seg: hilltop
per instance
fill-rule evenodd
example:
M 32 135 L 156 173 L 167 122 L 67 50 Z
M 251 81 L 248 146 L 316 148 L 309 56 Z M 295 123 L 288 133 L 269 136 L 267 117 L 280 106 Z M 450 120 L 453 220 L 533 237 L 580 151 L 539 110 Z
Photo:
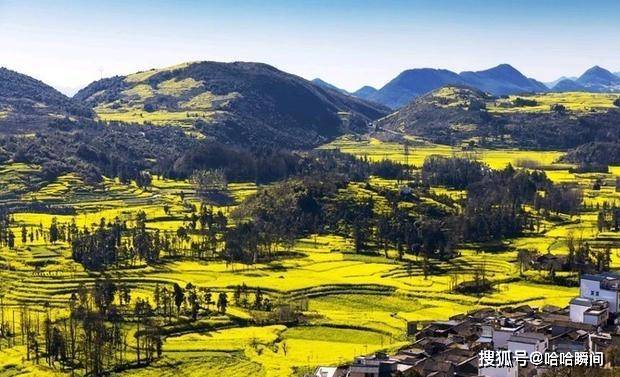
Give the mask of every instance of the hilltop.
M 334 85 L 319 78 L 314 78 L 316 79 L 311 80 L 312 83 L 324 89 L 327 89 L 336 91 L 345 94 L 350 94 L 345 90 L 340 88 Z
M 602 141 L 620 141 L 620 133 L 616 126 L 620 119 L 620 110 L 612 104 L 613 95 L 595 94 L 587 94 L 590 98 L 577 97 L 579 93 L 560 95 L 546 94 L 539 97 L 511 97 L 507 99 L 492 97 L 480 90 L 461 86 L 449 86 L 437 90 L 415 99 L 406 106 L 374 123 L 375 136 L 386 139 L 398 139 L 408 135 L 425 138 L 433 142 L 452 145 L 467 144 L 490 147 L 513 147 L 543 149 L 570 149 L 587 142 Z M 580 104 L 585 100 L 601 107 L 575 107 L 574 103 L 569 103 L 573 98 Z M 565 100 L 564 111 L 553 110 L 553 105 Z M 550 100 L 549 105 L 543 105 Z
M 209 62 L 196 62 L 163 69 L 156 69 L 125 76 L 118 76 L 97 81 L 78 92 L 74 98 L 91 106 L 102 120 L 168 125 L 173 124 L 197 131 L 206 137 L 229 143 L 250 146 L 276 145 L 297 148 L 314 146 L 347 132 L 365 132 L 368 122 L 387 114 L 386 108 L 315 84 L 297 76 L 283 72 L 266 64 L 242 62 L 229 63 Z
M 620 90 L 620 78 L 609 71 L 598 66 L 594 66 L 582 74 L 576 81 L 579 84 L 592 91 L 602 92 L 607 91 L 615 91 Z
M 407 103 L 413 98 L 417 97 L 440 87 L 447 85 L 464 85 L 467 83 L 457 74 L 447 70 L 439 69 L 423 68 L 421 69 L 413 69 L 405 71 L 400 74 L 376 92 L 370 91 L 367 97 L 364 97 L 365 93 L 363 92 L 356 94 L 365 98 L 383 104 L 392 108 L 397 108 Z
M 502 95 L 524 93 L 543 92 L 547 91 L 547 87 L 543 84 L 533 79 L 528 78 L 509 64 L 502 64 L 493 68 L 481 71 L 473 72 L 463 72 L 459 75 L 471 86 L 494 95 Z
M 360 98 L 370 98 L 373 94 L 377 92 L 377 89 L 371 86 L 366 85 L 351 94 L 353 95 Z
M 50 86 L 40 81 L 26 75 L 4 68 L 0 68 L 0 121 L 2 132 L 11 132 L 38 127 L 48 124 L 52 120 L 70 117 L 89 117 L 93 114 L 88 108 L 69 98 Z
M 585 71 L 579 78 L 564 78 L 557 80 L 552 87 L 552 91 L 557 92 L 576 91 L 599 92 L 615 92 L 620 91 L 620 78 L 617 73 L 613 73 L 599 66 L 595 66 Z
M 554 85 L 552 90 L 556 92 L 570 92 L 583 91 L 587 91 L 587 88 L 580 84 L 570 79 L 563 79 Z
M 483 92 L 472 88 L 461 86 L 448 86 L 431 92 L 415 99 L 411 102 L 394 113 L 376 122 L 375 126 L 376 130 L 388 136 L 401 135 L 412 135 L 427 138 L 436 142 L 451 144 L 455 143 L 454 136 L 463 140 L 468 134 L 478 134 L 480 126 L 488 124 L 488 114 L 483 110 L 486 101 L 490 98 Z

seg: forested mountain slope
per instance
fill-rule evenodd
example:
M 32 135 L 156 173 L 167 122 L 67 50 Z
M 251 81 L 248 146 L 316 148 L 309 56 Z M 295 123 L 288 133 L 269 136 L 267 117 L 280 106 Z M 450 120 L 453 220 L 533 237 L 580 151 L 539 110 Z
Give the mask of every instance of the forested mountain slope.
M 277 145 L 295 148 L 312 147 L 346 132 L 365 132 L 368 122 L 387 114 L 387 108 L 319 86 L 297 76 L 286 73 L 266 64 L 240 62 L 230 63 L 208 62 L 196 62 L 158 70 L 153 70 L 122 77 L 107 78 L 93 83 L 78 92 L 74 98 L 93 107 L 101 119 L 165 125 L 174 124 L 195 130 L 207 137 L 228 143 L 247 146 Z

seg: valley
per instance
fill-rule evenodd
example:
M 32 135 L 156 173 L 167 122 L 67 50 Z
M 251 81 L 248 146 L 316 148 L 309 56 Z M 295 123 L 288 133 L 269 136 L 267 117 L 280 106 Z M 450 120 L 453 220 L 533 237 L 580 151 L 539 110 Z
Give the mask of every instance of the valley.
M 45 84 L 6 69 L 0 90 L 0 161 L 0 376 L 30 375 L 35 376 L 104 375 L 127 376 L 304 376 L 318 365 L 337 365 L 379 351 L 394 352 L 412 343 L 408 329 L 478 309 L 512 306 L 565 307 L 576 294 L 580 273 L 620 268 L 619 202 L 620 162 L 618 93 L 572 92 L 492 93 L 457 83 L 421 93 L 396 111 L 335 89 L 324 82 L 313 83 L 260 63 L 195 62 L 96 81 L 68 99 Z M 469 73 L 463 76 L 479 80 L 491 73 Z
M 399 259 L 396 251 L 356 254 L 351 240 L 333 235 L 314 235 L 296 240 L 292 248 L 295 256 L 249 265 L 191 258 L 165 257 L 157 264 L 108 269 L 105 273 L 118 285 L 127 284 L 132 290 L 132 299 L 145 298 L 152 300 L 154 290 L 177 283 L 183 288 L 189 283 L 201 289 L 227 293 L 232 298 L 236 287 L 242 285 L 263 291 L 272 302 L 298 302 L 304 321 L 293 326 L 252 324 L 257 312 L 232 302 L 225 314 L 213 314 L 194 322 L 183 317 L 164 327 L 163 357 L 144 369 L 123 372 L 122 375 L 192 375 L 198 370 L 210 370 L 220 375 L 237 375 L 294 376 L 317 365 L 343 362 L 357 355 L 397 348 L 407 343 L 405 332 L 407 322 L 443 319 L 478 307 L 528 304 L 532 306 L 554 305 L 563 307 L 575 294 L 576 288 L 559 286 L 546 280 L 547 270 L 532 270 L 519 274 L 517 250 L 530 249 L 554 255 L 566 255 L 566 236 L 572 231 L 591 242 L 616 242 L 617 233 L 596 231 L 596 216 L 590 210 L 542 224 L 541 230 L 495 244 L 472 244 L 458 246 L 459 256 L 448 261 L 431 260 L 430 274 L 420 257 L 406 255 Z M 172 232 L 187 221 L 187 204 L 200 205 L 192 185 L 186 180 L 154 179 L 148 189 L 107 179 L 99 188 L 89 188 L 77 176 L 67 175 L 20 197 L 23 202 L 34 201 L 71 207 L 77 212 L 68 215 L 27 212 L 13 214 L 11 229 L 19 235 L 21 227 L 49 229 L 54 217 L 60 224 L 75 221 L 78 228 L 93 226 L 102 218 L 133 222 L 139 210 L 147 213 L 147 229 Z M 65 242 L 51 243 L 42 239 L 36 241 L 17 242 L 14 248 L 2 251 L 4 321 L 27 304 L 33 316 L 43 317 L 48 310 L 52 317 L 65 315 L 70 293 L 81 285 L 91 286 L 101 274 L 88 271 L 72 260 L 70 246 Z M 563 153 L 514 150 L 475 150 L 470 154 L 496 169 L 504 168 L 509 163 L 517 166 L 524 161 L 537 161 L 553 181 L 575 184 L 583 189 L 585 202 L 613 203 L 620 198 L 613 188 L 616 168 L 605 174 L 570 174 L 568 165 L 556 163 Z M 322 147 L 378 161 L 386 159 L 409 163 L 415 170 L 431 155 L 456 156 L 466 153 L 457 148 L 421 142 L 414 143 L 407 157 L 401 144 L 345 137 Z M 470 280 L 482 265 L 496 290 L 481 296 L 453 292 L 454 275 L 460 282 Z M 36 364 L 22 365 L 15 357 L 16 348 L 7 348 L 4 339 L 2 373 L 30 373 L 56 375 L 60 371 Z M 221 208 L 226 214 L 258 188 L 252 183 L 236 183 L 229 186 L 235 205 Z M 372 178 L 363 185 L 354 184 L 350 189 L 373 193 L 381 188 L 400 186 L 395 180 Z M 37 167 L 4 165 L 5 173 L 14 171 L 22 179 Z M 452 195 L 453 191 L 443 187 L 432 187 L 435 194 Z M 605 182 L 599 191 L 590 189 L 597 179 Z M 2 185 L 19 185 L 19 177 L 4 182 L 4 173 Z M 611 266 L 619 266 L 619 256 L 613 252 Z

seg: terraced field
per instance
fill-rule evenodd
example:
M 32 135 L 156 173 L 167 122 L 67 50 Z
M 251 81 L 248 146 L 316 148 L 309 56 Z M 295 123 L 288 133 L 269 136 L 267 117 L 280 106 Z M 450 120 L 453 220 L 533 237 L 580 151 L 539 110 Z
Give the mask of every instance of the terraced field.
M 297 240 L 293 248 L 294 256 L 250 266 L 214 261 L 171 259 L 154 266 L 139 265 L 111 271 L 110 277 L 133 287 L 132 297 L 152 298 L 156 285 L 177 283 L 182 286 L 190 284 L 231 295 L 237 285 L 259 288 L 275 302 L 303 301 L 307 303 L 305 326 L 287 328 L 283 325 L 240 327 L 239 322 L 252 316 L 246 308 L 231 306 L 227 314 L 200 321 L 191 330 L 170 328 L 164 347 L 164 357 L 148 368 L 125 371 L 123 375 L 145 376 L 176 375 L 234 376 L 241 372 L 254 376 L 294 376 L 318 364 L 331 364 L 350 359 L 358 354 L 399 347 L 406 344 L 405 330 L 407 322 L 438 320 L 479 307 L 527 304 L 534 306 L 550 305 L 565 306 L 578 289 L 546 284 L 542 276 L 546 272 L 528 271 L 520 277 L 517 259 L 518 249 L 533 249 L 554 254 L 567 253 L 566 238 L 570 232 L 594 243 L 614 245 L 612 265 L 620 268 L 619 237 L 615 232 L 597 233 L 595 213 L 585 212 L 554 223 L 542 223 L 540 232 L 496 245 L 463 245 L 457 258 L 447 261 L 429 261 L 431 274 L 425 273 L 424 261 L 413 256 L 397 261 L 395 250 L 388 250 L 388 259 L 382 254 L 354 254 L 352 241 L 335 236 L 319 235 Z M 53 182 L 19 195 L 23 202 L 37 201 L 51 205 L 70 205 L 76 214 L 58 215 L 24 212 L 14 214 L 14 231 L 17 235 L 22 225 L 27 228 L 48 227 L 54 217 L 60 224 L 75 220 L 78 227 L 99 223 L 101 218 L 134 221 L 136 212 L 141 210 L 147 213 L 148 228 L 174 232 L 183 222 L 189 205 L 199 203 L 189 182 L 154 179 L 149 190 L 107 179 L 99 187 L 89 187 L 75 175 L 65 175 Z M 65 243 L 49 244 L 43 238 L 25 244 L 17 237 L 15 250 L 3 249 L 0 253 L 0 290 L 5 306 L 5 320 L 23 304 L 39 307 L 41 316 L 50 307 L 53 316 L 60 316 L 71 293 L 81 284 L 92 285 L 98 274 L 86 271 L 70 258 L 69 245 Z M 607 174 L 571 174 L 568 166 L 555 163 L 562 153 L 545 152 L 480 150 L 474 155 L 496 168 L 526 160 L 538 160 L 552 179 L 582 186 L 586 203 L 620 202 L 620 194 L 615 192 L 615 178 L 620 171 L 617 167 Z M 375 160 L 387 158 L 405 162 L 403 146 L 370 140 L 342 139 L 327 146 Z M 55 375 L 60 372 L 29 364 L 23 366 L 15 360 L 18 348 L 3 348 L 0 352 L 0 375 Z M 470 280 L 482 266 L 497 289 L 483 297 L 456 293 L 449 288 L 456 283 Z M 406 160 L 417 168 L 431 154 L 451 155 L 465 153 L 446 146 L 416 143 Z M 13 164 L 2 167 L 4 188 L 20 188 L 28 172 L 37 168 Z M 255 184 L 239 183 L 229 187 L 237 203 L 257 190 Z M 374 178 L 367 183 L 372 186 L 398 186 L 396 181 Z M 452 195 L 467 195 L 463 192 L 436 187 L 434 193 Z M 603 180 L 602 190 L 592 190 L 592 184 L 597 179 Z M 365 185 L 351 185 L 350 190 L 366 190 Z M 234 206 L 220 208 L 228 214 Z
M 488 106 L 489 111 L 494 112 L 550 112 L 552 106 L 558 104 L 565 106 L 566 110 L 579 112 L 592 111 L 600 111 L 607 110 L 614 107 L 613 102 L 620 97 L 620 95 L 612 93 L 565 92 L 567 93 L 549 93 L 521 96 L 510 96 L 506 99 L 497 100 L 492 104 Z M 513 106 L 513 101 L 517 98 L 536 101 L 535 106 Z

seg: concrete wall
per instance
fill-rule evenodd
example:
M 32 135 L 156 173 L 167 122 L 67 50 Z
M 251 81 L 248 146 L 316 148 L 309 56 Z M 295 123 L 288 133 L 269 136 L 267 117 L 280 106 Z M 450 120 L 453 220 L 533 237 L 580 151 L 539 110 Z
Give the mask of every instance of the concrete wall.
M 580 305 L 572 304 L 570 304 L 570 321 L 572 322 L 583 323 L 584 321 L 584 312 L 589 309 L 589 307 Z
M 516 335 L 523 330 L 509 330 L 497 329 L 493 329 L 493 342 L 494 348 L 507 348 L 508 344 L 507 343 L 509 338 L 513 335 Z

